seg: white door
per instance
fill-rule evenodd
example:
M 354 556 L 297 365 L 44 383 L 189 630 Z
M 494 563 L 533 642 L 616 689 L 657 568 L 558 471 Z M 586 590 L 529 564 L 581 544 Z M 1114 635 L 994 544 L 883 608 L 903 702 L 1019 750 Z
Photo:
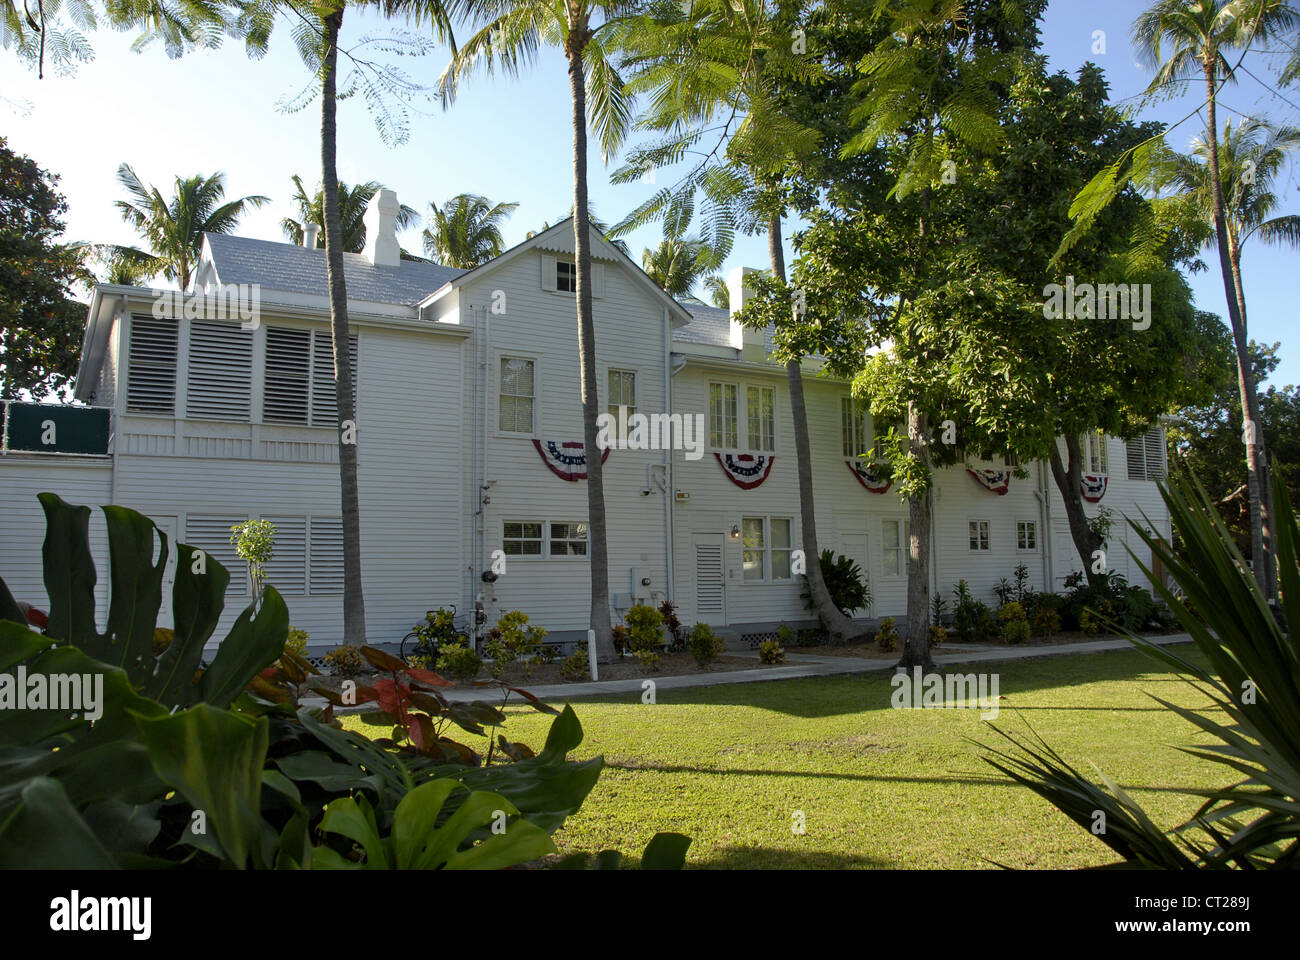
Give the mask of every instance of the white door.
M 727 622 L 724 567 L 724 539 L 722 534 L 702 534 L 693 537 L 696 620 L 714 626 L 725 626 Z

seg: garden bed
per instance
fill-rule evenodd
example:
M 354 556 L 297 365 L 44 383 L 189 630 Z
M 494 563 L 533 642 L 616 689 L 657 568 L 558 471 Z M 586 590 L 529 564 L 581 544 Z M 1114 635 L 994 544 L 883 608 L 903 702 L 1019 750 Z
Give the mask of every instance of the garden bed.
M 1085 634 L 1079 631 L 1063 631 L 1044 637 L 1034 637 L 1029 640 L 1013 644 L 1001 639 L 991 639 L 966 642 L 954 639 L 950 633 L 948 640 L 936 647 L 931 647 L 934 653 L 939 655 L 960 652 L 963 648 L 982 647 L 999 647 L 1009 649 L 1085 643 L 1103 640 L 1124 639 L 1119 635 L 1109 633 Z M 903 642 L 900 637 L 898 650 L 884 651 L 873 641 L 839 645 L 820 644 L 815 646 L 792 646 L 787 648 L 788 654 L 803 654 L 821 657 L 852 657 L 868 659 L 897 659 L 901 653 Z M 1138 635 L 1154 637 L 1166 636 L 1175 631 L 1144 631 Z

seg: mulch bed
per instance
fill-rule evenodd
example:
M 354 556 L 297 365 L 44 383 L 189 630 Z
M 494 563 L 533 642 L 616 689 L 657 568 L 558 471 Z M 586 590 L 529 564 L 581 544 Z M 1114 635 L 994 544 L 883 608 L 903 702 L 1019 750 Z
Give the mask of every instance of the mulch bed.
M 1014 645 L 1001 640 L 980 640 L 969 644 L 956 639 L 950 631 L 948 640 L 933 650 L 937 653 L 954 653 L 973 646 L 1004 647 L 1008 649 L 1054 645 L 1086 643 L 1100 640 L 1123 639 L 1117 635 L 1104 633 L 1087 635 L 1077 631 L 1063 631 L 1047 637 L 1035 638 Z M 792 646 L 787 648 L 787 653 L 829 657 L 853 657 L 871 659 L 897 659 L 903 643 L 900 637 L 899 650 L 884 652 L 875 642 L 870 642 L 842 645 L 822 645 L 807 647 Z M 1165 636 L 1165 633 L 1145 633 L 1141 636 Z

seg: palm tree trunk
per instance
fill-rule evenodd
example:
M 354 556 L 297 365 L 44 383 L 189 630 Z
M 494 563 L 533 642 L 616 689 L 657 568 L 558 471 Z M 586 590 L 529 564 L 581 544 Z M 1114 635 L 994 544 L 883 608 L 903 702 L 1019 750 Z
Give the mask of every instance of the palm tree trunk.
M 862 633 L 851 618 L 837 608 L 831 598 L 822 574 L 817 533 L 812 468 L 806 409 L 800 361 L 792 359 L 786 363 L 787 380 L 790 397 L 796 452 L 796 461 L 800 498 L 801 547 L 804 553 L 810 597 L 819 620 L 834 642 L 844 642 Z M 769 217 L 768 226 L 769 257 L 773 276 L 785 283 L 786 278 L 780 215 L 775 213 Z
M 592 304 L 587 165 L 586 97 L 583 55 L 588 36 L 586 23 L 570 24 L 570 35 L 566 44 L 572 105 L 576 287 L 581 393 L 587 478 L 588 510 L 588 550 L 590 573 L 590 628 L 595 632 L 599 657 L 606 660 L 614 657 L 611 629 L 606 517 L 601 458 L 597 442 L 599 406 L 595 337 Z
M 1252 566 L 1255 577 L 1266 597 L 1272 597 L 1274 592 L 1268 573 L 1271 563 L 1266 551 L 1263 462 L 1257 390 L 1249 353 L 1245 319 L 1238 296 L 1227 229 L 1218 151 L 1215 78 L 1215 61 L 1208 56 L 1203 62 L 1207 93 L 1207 115 L 1209 156 L 1216 238 L 1230 321 L 1237 357 L 1239 391 L 1242 408 L 1249 498 Z
M 336 106 L 337 43 L 344 9 L 341 3 L 338 8 L 324 17 L 325 49 L 322 100 L 321 140 L 323 211 L 339 436 L 339 455 L 344 566 L 344 594 L 343 611 L 344 643 L 361 646 L 366 643 L 365 613 L 361 571 L 359 503 L 357 471 L 357 434 L 355 420 L 355 400 L 352 387 L 348 316 L 336 160 L 337 143 Z
M 1063 501 L 1071 537 L 1082 562 L 1084 572 L 1089 584 L 1095 586 L 1101 583 L 1106 572 L 1093 573 L 1093 552 L 1102 548 L 1103 540 L 1090 526 L 1084 509 L 1081 489 L 1082 477 L 1082 450 L 1078 438 L 1066 436 L 1065 440 L 1068 462 L 1063 462 L 1058 448 L 1053 444 L 1049 461 L 1052 474 Z M 1043 536 L 1051 536 L 1051 531 L 1044 531 Z

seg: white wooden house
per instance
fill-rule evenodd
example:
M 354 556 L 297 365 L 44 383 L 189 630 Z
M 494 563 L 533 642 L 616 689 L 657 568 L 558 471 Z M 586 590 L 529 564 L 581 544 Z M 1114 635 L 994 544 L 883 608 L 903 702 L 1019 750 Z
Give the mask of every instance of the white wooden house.
M 572 225 L 567 220 L 468 273 L 399 258 L 393 221 L 397 198 L 384 190 L 369 213 L 368 249 L 345 257 L 356 380 L 362 561 L 370 642 L 396 642 L 428 609 L 454 604 L 464 620 L 481 603 L 488 623 L 517 608 L 560 638 L 580 637 L 589 611 L 585 484 L 563 457 L 582 451 Z M 247 578 L 229 543 L 229 526 L 248 517 L 267 516 L 278 528 L 269 576 L 316 647 L 341 641 L 342 553 L 332 362 L 324 250 L 208 234 L 191 294 L 101 284 L 92 296 L 75 399 L 110 412 L 104 449 L 47 447 L 6 437 L 0 457 L 0 499 L 5 517 L 0 573 L 20 600 L 44 602 L 39 551 L 45 523 L 35 493 L 50 489 L 72 503 L 122 503 L 150 515 L 167 533 L 207 551 L 234 572 L 223 628 L 250 599 Z M 602 407 L 704 418 L 703 451 L 613 449 L 605 463 L 611 593 L 616 619 L 634 603 L 673 600 L 684 623 L 703 621 L 741 635 L 808 621 L 790 559 L 800 542 L 796 464 L 784 367 L 768 360 L 764 334 L 744 330 L 723 311 L 670 298 L 613 245 L 593 234 L 594 308 Z M 1057 588 L 1079 564 L 1047 466 L 1033 463 L 999 495 L 965 469 L 944 470 L 937 478 L 933 587 L 947 595 L 961 578 L 983 599 L 1023 561 L 1036 589 Z M 872 446 L 876 426 L 850 400 L 847 385 L 818 376 L 805 377 L 820 544 L 857 559 L 871 582 L 874 618 L 905 613 L 907 511 L 893 491 L 874 493 L 851 465 Z M 1155 481 L 1166 472 L 1160 428 L 1134 441 L 1091 437 L 1089 471 L 1107 478 L 1101 507 L 1168 529 Z M 261 290 L 257 323 L 199 315 L 196 297 L 254 283 Z M 1111 535 L 1108 566 L 1141 581 L 1124 545 L 1139 546 L 1121 518 Z M 99 515 L 91 521 L 104 606 L 108 569 Z M 732 275 L 732 304 L 743 302 L 744 272 Z M 1002 461 L 967 466 L 1002 471 Z

